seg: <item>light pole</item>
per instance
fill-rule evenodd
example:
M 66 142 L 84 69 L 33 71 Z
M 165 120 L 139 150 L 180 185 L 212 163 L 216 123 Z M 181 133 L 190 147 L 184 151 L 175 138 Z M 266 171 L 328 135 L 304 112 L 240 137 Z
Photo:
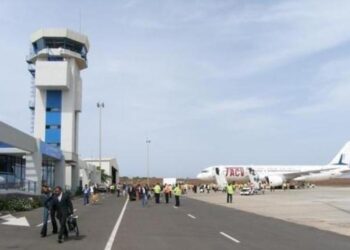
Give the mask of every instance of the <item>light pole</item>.
M 149 146 L 151 142 L 151 140 L 147 138 L 146 140 L 147 150 L 147 184 L 149 187 Z
M 101 156 L 102 152 L 101 154 L 102 148 L 101 150 L 102 138 L 102 108 L 104 108 L 104 102 L 97 102 L 97 107 L 99 110 L 99 167 L 101 171 Z

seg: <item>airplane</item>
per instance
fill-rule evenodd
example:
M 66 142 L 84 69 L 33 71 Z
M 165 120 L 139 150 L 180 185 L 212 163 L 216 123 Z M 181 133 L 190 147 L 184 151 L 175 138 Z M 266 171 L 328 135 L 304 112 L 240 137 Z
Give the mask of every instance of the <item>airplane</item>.
M 333 158 L 331 162 L 325 165 L 294 165 L 289 166 L 285 165 L 220 165 L 208 167 L 202 170 L 197 176 L 198 179 L 205 181 L 215 181 L 219 187 L 225 187 L 228 182 L 241 182 L 239 183 L 251 182 L 257 187 L 263 180 L 272 187 L 276 187 L 281 186 L 285 183 L 289 183 L 291 181 L 300 181 L 304 182 L 313 181 L 318 181 L 331 179 L 345 174 L 350 172 L 350 142 L 349 140 L 334 158 Z

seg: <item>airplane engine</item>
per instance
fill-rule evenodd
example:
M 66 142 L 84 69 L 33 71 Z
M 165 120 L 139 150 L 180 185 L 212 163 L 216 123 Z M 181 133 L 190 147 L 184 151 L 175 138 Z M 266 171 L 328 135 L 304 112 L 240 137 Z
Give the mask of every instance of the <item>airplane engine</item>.
M 282 185 L 284 181 L 284 179 L 282 177 L 278 176 L 267 176 L 266 178 L 268 181 L 270 186 L 275 187 L 282 186 Z

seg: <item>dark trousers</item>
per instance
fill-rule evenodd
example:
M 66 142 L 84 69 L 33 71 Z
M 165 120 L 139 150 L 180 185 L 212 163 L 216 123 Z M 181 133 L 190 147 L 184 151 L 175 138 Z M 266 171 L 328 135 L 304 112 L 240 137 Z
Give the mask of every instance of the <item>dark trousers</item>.
M 50 209 L 51 224 L 52 224 L 53 229 L 53 233 L 57 233 L 58 232 L 58 228 L 56 218 L 56 210 L 52 208 L 53 209 Z
M 67 215 L 62 215 L 59 219 L 60 224 L 60 228 L 59 232 L 58 239 L 62 239 L 62 236 L 68 237 L 67 222 Z
M 165 193 L 165 200 L 168 205 L 169 202 L 169 193 Z
M 84 205 L 85 205 L 89 204 L 89 194 L 84 194 Z
M 159 193 L 155 193 L 155 201 L 157 204 L 160 203 L 160 194 Z
M 180 196 L 175 195 L 175 206 L 178 207 L 180 206 Z
M 117 189 L 117 197 L 120 197 L 120 189 Z
M 227 192 L 227 203 L 232 203 L 232 194 L 228 194 Z
M 50 211 L 49 209 L 44 207 L 43 224 L 42 230 L 41 231 L 41 235 L 45 236 L 47 235 L 47 231 L 49 215 L 50 215 L 51 219 L 51 221 L 53 229 L 53 233 L 57 233 L 57 223 L 55 217 L 55 210 L 51 209 Z

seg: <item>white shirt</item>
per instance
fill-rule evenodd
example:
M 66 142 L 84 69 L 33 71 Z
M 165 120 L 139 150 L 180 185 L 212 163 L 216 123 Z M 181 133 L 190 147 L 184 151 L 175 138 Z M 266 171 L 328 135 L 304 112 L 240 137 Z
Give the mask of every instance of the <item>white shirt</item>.
M 62 198 L 63 193 L 61 192 L 59 196 L 58 197 L 58 201 L 60 202 Z

